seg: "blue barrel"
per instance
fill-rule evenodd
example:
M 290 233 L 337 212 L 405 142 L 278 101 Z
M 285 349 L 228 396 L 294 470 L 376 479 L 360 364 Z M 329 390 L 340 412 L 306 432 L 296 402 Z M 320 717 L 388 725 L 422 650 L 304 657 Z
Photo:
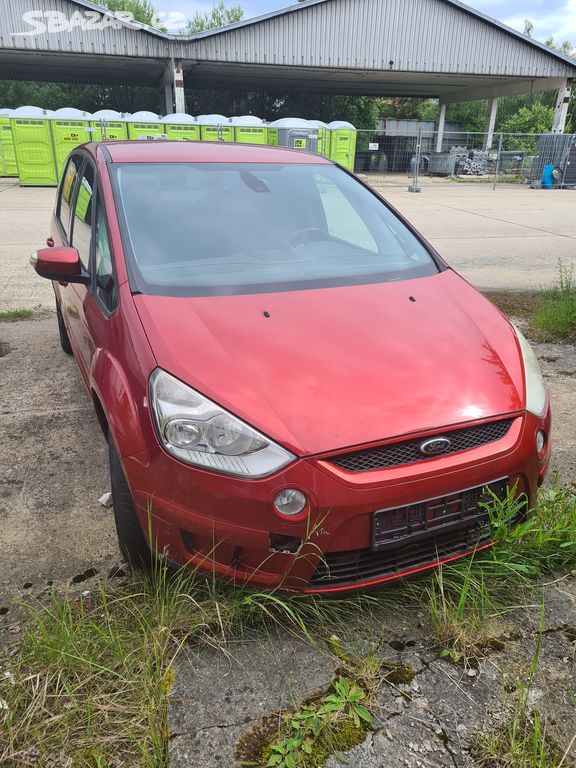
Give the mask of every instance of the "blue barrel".
M 547 164 L 544 166 L 541 184 L 543 189 L 553 189 L 556 179 L 560 176 L 560 171 L 559 167 L 553 164 Z

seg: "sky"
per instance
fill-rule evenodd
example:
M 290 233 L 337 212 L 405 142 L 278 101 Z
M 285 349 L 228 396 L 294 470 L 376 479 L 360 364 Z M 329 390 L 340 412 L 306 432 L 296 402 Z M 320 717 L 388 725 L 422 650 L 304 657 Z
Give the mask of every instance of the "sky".
M 524 31 L 524 20 L 529 19 L 534 25 L 532 36 L 536 39 L 543 41 L 551 34 L 558 43 L 568 39 L 576 46 L 576 0 L 473 0 L 467 4 L 519 31 Z M 164 23 L 170 28 L 172 24 L 170 18 L 177 24 L 179 18 L 189 18 L 199 11 L 209 10 L 216 1 L 206 0 L 153 0 L 156 8 L 169 16 L 164 16 Z M 246 18 L 260 15 L 293 4 L 294 0 L 224 0 L 228 6 L 239 4 L 243 7 Z

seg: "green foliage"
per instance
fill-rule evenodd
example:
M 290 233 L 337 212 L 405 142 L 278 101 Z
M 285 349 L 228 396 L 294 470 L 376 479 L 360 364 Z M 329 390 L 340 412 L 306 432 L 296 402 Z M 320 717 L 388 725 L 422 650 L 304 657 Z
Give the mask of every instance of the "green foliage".
M 560 261 L 558 284 L 553 288 L 543 293 L 543 300 L 541 304 L 535 311 L 531 320 L 531 324 L 537 335 L 542 341 L 572 341 L 576 339 L 576 283 L 574 279 L 572 268 L 567 268 Z
M 332 690 L 318 701 L 305 704 L 297 710 L 282 716 L 283 728 L 283 736 L 268 746 L 269 755 L 265 763 L 266 768 L 297 768 L 301 766 L 319 763 L 315 748 L 321 738 L 325 740 L 330 738 L 330 731 L 336 730 L 342 720 L 351 720 L 357 730 L 361 731 L 373 722 L 373 717 L 364 704 L 366 692 L 356 683 L 341 676 L 333 683 Z
M 118 85 L 108 86 L 61 83 L 46 83 L 27 81 L 0 81 L 0 104 L 7 108 L 15 108 L 26 105 L 38 106 L 44 109 L 56 110 L 62 107 L 75 107 L 84 111 L 94 112 L 100 109 L 108 108 L 123 112 L 133 112 L 143 109 L 158 113 L 161 109 L 159 92 L 157 88 Z
M 500 127 L 502 131 L 507 133 L 534 134 L 546 133 L 551 132 L 554 112 L 553 108 L 546 106 L 541 103 L 537 102 L 529 106 L 523 106 L 513 115 L 508 118 Z
M 202 12 L 196 12 L 193 18 L 188 21 L 186 32 L 188 34 L 194 34 L 223 27 L 227 25 L 239 22 L 244 18 L 244 12 L 241 6 L 239 5 L 229 7 L 225 5 L 224 1 L 220 0 L 210 11 Z
M 529 514 L 524 515 L 522 498 L 510 491 L 503 500 L 492 495 L 491 503 L 486 503 L 492 540 L 496 542 L 491 549 L 476 554 L 468 559 L 440 567 L 433 575 L 422 596 L 428 606 L 441 656 L 465 667 L 474 666 L 487 649 L 497 646 L 498 641 L 494 639 L 491 624 L 503 604 L 509 604 L 522 589 L 530 585 L 531 580 L 554 572 L 568 570 L 576 565 L 576 494 L 566 489 L 549 489 L 543 492 L 538 504 Z
M 33 310 L 26 308 L 16 308 L 11 310 L 7 310 L 0 312 L 0 321 L 15 320 L 27 319 L 33 316 Z

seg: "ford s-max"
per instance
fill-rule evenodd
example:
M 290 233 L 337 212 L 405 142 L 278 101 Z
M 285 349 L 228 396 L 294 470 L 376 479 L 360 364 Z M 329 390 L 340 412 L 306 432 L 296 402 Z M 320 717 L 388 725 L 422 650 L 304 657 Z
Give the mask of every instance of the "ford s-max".
M 173 563 L 206 569 L 236 583 L 321 593 L 363 588 L 424 570 L 491 545 L 487 506 L 510 492 L 532 504 L 550 457 L 550 409 L 538 363 L 527 341 L 496 308 L 447 265 L 415 229 L 379 195 L 347 171 L 320 156 L 285 149 L 230 144 L 144 141 L 87 144 L 71 153 L 58 192 L 49 245 L 32 256 L 35 270 L 54 285 L 61 346 L 74 355 L 108 442 L 113 506 L 121 550 L 132 561 L 150 558 L 151 549 Z

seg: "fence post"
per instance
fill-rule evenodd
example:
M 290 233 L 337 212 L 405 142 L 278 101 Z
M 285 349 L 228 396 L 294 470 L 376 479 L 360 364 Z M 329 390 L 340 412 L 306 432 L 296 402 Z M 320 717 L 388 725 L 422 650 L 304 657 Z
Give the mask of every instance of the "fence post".
M 412 185 L 408 187 L 408 191 L 411 192 L 417 193 L 421 192 L 421 188 L 418 184 L 419 169 L 420 165 L 421 157 L 421 150 L 422 130 L 421 125 L 418 129 L 416 148 L 415 163 L 413 173 L 413 178 Z
M 503 141 L 503 133 L 500 131 L 499 136 L 498 151 L 496 161 L 494 172 L 493 190 L 497 189 L 496 188 L 500 162 L 500 158 L 502 149 Z

